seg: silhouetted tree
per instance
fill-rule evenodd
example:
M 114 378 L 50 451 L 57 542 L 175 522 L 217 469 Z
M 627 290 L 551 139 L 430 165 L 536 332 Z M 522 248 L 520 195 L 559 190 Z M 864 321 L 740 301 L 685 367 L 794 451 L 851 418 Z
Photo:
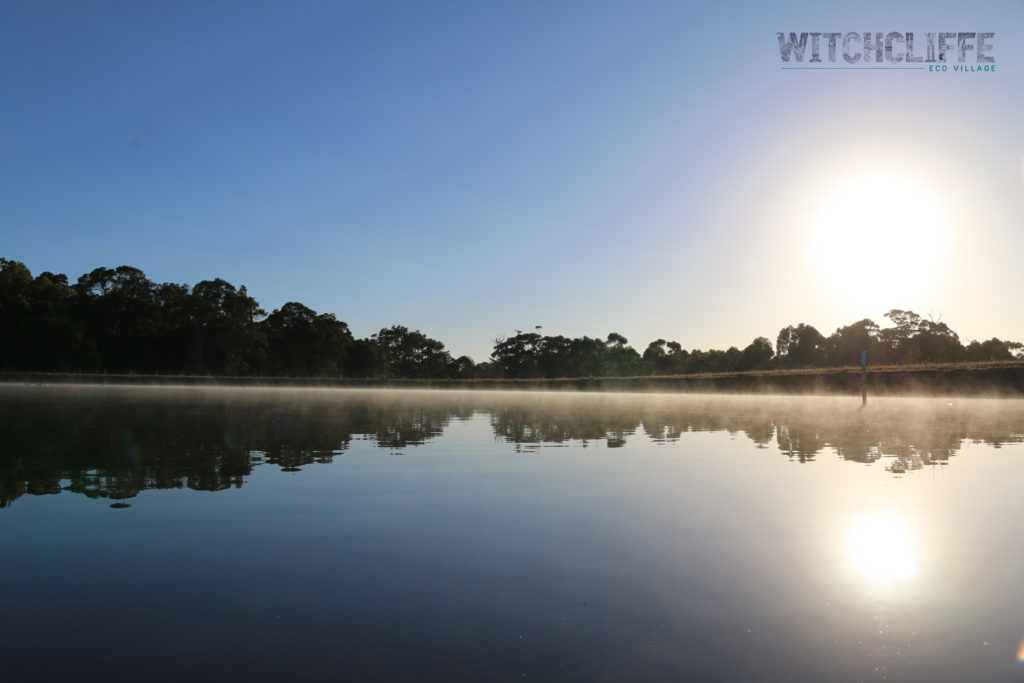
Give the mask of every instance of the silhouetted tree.
M 876 364 L 886 362 L 886 355 L 882 351 L 879 339 L 880 330 L 877 324 L 867 318 L 852 324 L 839 328 L 825 340 L 823 354 L 823 362 L 828 365 L 837 366 L 860 365 L 861 351 L 867 351 L 869 362 Z
M 385 352 L 392 376 L 424 379 L 449 377 L 452 372 L 452 359 L 449 353 L 445 350 L 442 342 L 428 337 L 419 331 L 409 331 L 406 327 L 397 325 L 382 330 L 373 336 L 377 343 Z
M 372 339 L 355 339 L 347 350 L 346 374 L 349 377 L 362 378 L 384 378 L 388 376 L 389 370 L 387 351 Z
M 181 373 L 199 371 L 200 367 L 201 332 L 194 319 L 190 286 L 184 284 L 164 283 L 156 286 L 154 296 L 159 306 L 161 327 L 158 341 L 160 362 L 156 370 L 165 373 Z
M 1024 345 L 1019 342 L 1004 341 L 994 337 L 984 342 L 973 341 L 965 348 L 965 360 L 976 361 L 1001 361 L 1018 359 L 1022 357 L 1021 351 L 1024 349 Z
M 541 334 L 519 332 L 513 337 L 497 339 L 490 358 L 494 364 L 500 367 L 504 377 L 511 378 L 529 378 L 541 376 L 540 360 L 542 339 Z
M 927 320 L 912 311 L 894 309 L 884 314 L 894 323 L 893 327 L 880 330 L 879 340 L 894 363 L 952 362 L 959 360 L 965 353 L 957 334 L 941 321 Z
M 333 314 L 319 314 L 298 302 L 288 302 L 282 308 L 272 312 L 262 324 L 266 331 L 267 345 L 267 368 L 273 374 L 297 376 L 343 376 L 348 350 L 354 340 L 346 323 L 337 320 Z
M 768 368 L 772 360 L 774 353 L 771 343 L 766 337 L 758 337 L 742 351 L 736 366 L 738 370 L 748 371 L 751 370 L 759 370 Z
M 472 379 L 477 377 L 476 369 L 476 365 L 470 357 L 464 355 L 455 359 L 452 363 L 452 377 L 462 379 Z
M 245 373 L 260 365 L 263 358 L 266 340 L 256 324 L 257 318 L 266 314 L 254 299 L 248 296 L 245 285 L 238 288 L 221 279 L 202 281 L 193 288 L 191 298 L 193 317 L 191 321 L 195 331 L 197 371 L 218 374 L 236 375 Z
M 630 376 L 639 374 L 641 362 L 641 356 L 633 348 L 628 346 L 628 340 L 620 334 L 613 332 L 607 336 L 605 348 L 603 352 L 602 375 L 607 376 Z
M 145 372 L 159 365 L 160 310 L 154 295 L 154 285 L 140 269 L 123 265 L 115 269 L 97 268 L 79 278 L 74 288 L 78 298 L 78 322 L 86 331 L 96 348 L 100 369 L 113 372 Z
M 825 339 L 815 327 L 801 323 L 795 327 L 791 326 L 782 329 L 778 336 L 776 346 L 776 353 L 780 363 L 785 367 L 811 367 L 819 362 Z

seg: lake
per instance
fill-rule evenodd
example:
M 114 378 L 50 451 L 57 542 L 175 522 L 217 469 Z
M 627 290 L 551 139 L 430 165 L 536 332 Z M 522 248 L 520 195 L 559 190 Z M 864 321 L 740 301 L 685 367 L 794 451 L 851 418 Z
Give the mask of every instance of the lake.
M 1024 554 L 1018 546 L 1024 511 L 1024 401 L 1007 400 L 902 399 L 818 398 L 486 392 L 24 386 L 0 386 L 0 606 L 0 676 L 8 681 L 80 678 L 112 680 L 745 680 L 1021 680 L 1024 675 Z

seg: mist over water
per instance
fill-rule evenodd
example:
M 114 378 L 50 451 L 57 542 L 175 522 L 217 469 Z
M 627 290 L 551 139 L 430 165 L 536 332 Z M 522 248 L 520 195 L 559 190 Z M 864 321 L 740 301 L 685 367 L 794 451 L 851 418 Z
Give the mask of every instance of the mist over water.
M 69 676 L 83 665 L 109 667 L 116 659 L 150 678 L 345 678 L 363 680 L 540 679 L 1013 680 L 1023 674 L 1016 656 L 1024 631 L 1024 601 L 1017 588 L 1024 564 L 1012 541 L 1023 509 L 1016 484 L 1024 473 L 1024 400 L 891 399 L 815 398 L 626 394 L 113 387 L 0 386 L 0 535 L 3 539 L 6 664 L 18 679 Z M 66 657 L 43 656 L 58 641 Z M 116 658 L 102 643 L 117 640 Z
M 244 484 L 244 477 L 261 464 L 277 465 L 285 471 L 300 471 L 305 464 L 327 463 L 350 448 L 354 439 L 396 453 L 416 455 L 418 447 L 444 438 L 446 431 L 459 422 L 489 423 L 495 442 L 514 452 L 540 451 L 553 445 L 592 448 L 674 444 L 691 432 L 725 432 L 746 437 L 753 446 L 782 454 L 802 463 L 829 456 L 867 464 L 881 462 L 890 473 L 897 474 L 945 463 L 972 441 L 998 446 L 1024 440 L 1024 401 L 963 399 L 873 399 L 866 410 L 852 397 L 725 396 L 312 389 L 0 386 L 4 410 L 0 420 L 8 446 L 1 471 L 0 507 L 26 493 L 82 492 L 95 497 L 126 498 L 148 488 L 191 488 L 211 491 Z M 677 449 L 672 455 L 686 457 L 686 449 Z

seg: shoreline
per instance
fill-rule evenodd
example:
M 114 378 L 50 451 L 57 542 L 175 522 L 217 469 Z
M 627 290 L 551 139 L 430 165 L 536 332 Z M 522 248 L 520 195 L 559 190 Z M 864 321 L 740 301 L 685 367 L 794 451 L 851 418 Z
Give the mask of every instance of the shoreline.
M 861 367 L 839 367 L 659 376 L 530 379 L 388 379 L 200 376 L 178 375 L 12 372 L 0 373 L 0 383 L 13 384 L 163 385 L 196 386 L 328 388 L 384 388 L 514 390 L 559 390 L 617 392 L 733 393 L 815 395 L 861 395 Z M 1024 361 L 983 362 L 869 367 L 867 371 L 868 396 L 954 396 L 1024 398 Z

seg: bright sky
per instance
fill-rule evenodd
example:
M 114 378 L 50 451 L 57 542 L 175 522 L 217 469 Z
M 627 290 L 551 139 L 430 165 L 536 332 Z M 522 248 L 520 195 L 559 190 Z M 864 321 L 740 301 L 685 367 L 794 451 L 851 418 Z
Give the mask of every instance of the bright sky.
M 0 255 L 74 278 L 99 266 L 134 265 L 158 282 L 223 278 L 248 290 L 268 311 L 294 299 L 347 322 L 358 337 L 398 323 L 443 340 L 453 353 L 486 361 L 494 338 L 542 325 L 545 334 L 604 336 L 616 330 L 640 350 L 659 336 L 692 348 L 743 346 L 788 324 L 810 323 L 827 335 L 840 326 L 899 307 L 940 317 L 966 340 L 996 336 L 1024 341 L 1019 299 L 1024 283 L 1024 2 L 956 3 L 781 3 L 583 2 L 29 2 L 5 2 L 0 25 Z M 994 32 L 995 73 L 934 73 L 918 70 L 782 70 L 777 32 Z

